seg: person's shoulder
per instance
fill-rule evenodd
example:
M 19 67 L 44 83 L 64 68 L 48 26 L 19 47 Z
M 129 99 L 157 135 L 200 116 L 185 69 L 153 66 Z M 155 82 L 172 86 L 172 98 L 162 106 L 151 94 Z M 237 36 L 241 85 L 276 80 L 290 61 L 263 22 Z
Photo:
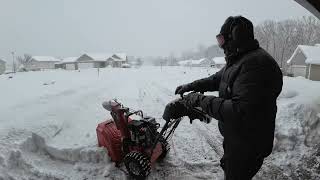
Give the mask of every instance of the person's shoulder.
M 247 61 L 271 61 L 269 60 L 275 61 L 273 57 L 266 51 L 262 48 L 258 48 L 256 49 L 251 51 L 244 55 L 244 57 L 246 60 Z
M 246 71 L 250 70 L 251 69 L 265 69 L 265 70 L 272 66 L 276 66 L 277 64 L 273 57 L 267 52 L 263 49 L 261 48 L 259 48 L 255 50 L 249 52 L 242 57 L 245 58 L 241 61 L 243 61 L 241 64 L 243 70 Z

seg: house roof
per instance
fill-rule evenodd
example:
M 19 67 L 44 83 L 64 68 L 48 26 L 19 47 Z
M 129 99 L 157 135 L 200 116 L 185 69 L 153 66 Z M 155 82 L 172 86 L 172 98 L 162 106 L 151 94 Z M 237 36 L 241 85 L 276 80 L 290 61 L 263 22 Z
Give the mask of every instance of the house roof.
M 297 54 L 301 52 L 302 53 L 303 53 L 306 58 L 305 63 L 310 64 L 319 64 L 320 66 L 320 46 L 315 46 L 299 45 L 294 52 L 287 62 L 288 64 L 292 63 L 292 61 Z
M 112 57 L 110 57 L 109 60 L 112 59 L 114 61 L 122 62 L 127 60 L 121 58 L 120 59 Z
M 226 64 L 226 62 L 225 57 L 215 57 L 212 59 L 215 64 L 222 64 L 222 65 Z
M 128 59 L 127 58 L 127 55 L 124 53 L 116 53 L 113 55 L 115 55 L 124 60 Z
M 191 60 L 191 64 L 193 64 L 197 65 L 202 63 L 208 59 L 204 58 L 201 58 L 203 59 L 195 60 Z
M 6 63 L 6 61 L 2 59 L 0 59 L 0 62 L 5 63 Z
M 181 65 L 187 65 L 191 64 L 191 61 L 193 60 L 182 60 L 184 61 L 179 61 L 178 64 Z
M 199 65 L 207 60 L 206 58 L 203 58 L 198 60 L 194 60 L 190 59 L 192 60 L 187 60 L 179 61 L 178 64 L 181 65 Z
M 32 56 L 32 59 L 36 61 L 49 62 L 57 62 L 61 61 L 61 60 L 51 56 Z
M 106 61 L 108 58 L 112 57 L 113 54 L 109 53 L 86 53 L 84 54 L 90 57 L 95 60 L 102 61 Z
M 305 8 L 312 13 L 317 17 L 320 19 L 320 4 L 319 0 L 293 0 L 295 1 Z
M 62 59 L 62 63 L 69 63 L 76 62 L 79 57 L 67 57 Z

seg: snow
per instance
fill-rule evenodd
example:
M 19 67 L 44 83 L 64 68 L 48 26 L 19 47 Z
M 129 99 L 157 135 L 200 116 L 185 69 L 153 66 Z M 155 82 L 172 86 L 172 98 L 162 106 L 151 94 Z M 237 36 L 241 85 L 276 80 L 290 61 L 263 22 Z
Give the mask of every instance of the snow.
M 166 104 L 179 96 L 174 96 L 174 89 L 178 85 L 214 74 L 218 69 L 208 68 L 164 67 L 147 67 L 135 68 L 101 68 L 99 75 L 95 69 L 89 69 L 78 71 L 53 70 L 49 71 L 16 73 L 10 80 L 7 75 L 0 75 L 0 115 L 0 179 L 128 179 L 123 165 L 117 169 L 107 156 L 104 148 L 98 148 L 95 129 L 98 123 L 110 118 L 110 114 L 102 108 L 101 103 L 106 100 L 116 98 L 126 106 L 136 109 L 142 109 L 146 115 L 153 116 L 162 124 L 161 115 Z M 283 90 L 278 100 L 278 111 L 276 123 L 276 132 L 275 147 L 273 153 L 265 162 L 256 179 L 284 179 L 288 177 L 292 179 L 297 176 L 301 179 L 319 179 L 319 172 L 314 168 L 303 168 L 316 158 L 315 148 L 320 140 L 320 96 L 318 92 L 320 88 L 320 82 L 310 81 L 300 77 L 294 78 L 285 77 Z M 222 145 L 222 138 L 218 130 L 216 121 L 206 124 L 196 121 L 191 125 L 186 117 L 178 127 L 171 142 L 171 150 L 165 161 L 157 163 L 150 174 L 149 179 L 223 179 L 223 173 L 219 165 L 219 160 L 223 154 Z M 300 177 L 301 172 L 310 172 L 304 169 L 315 170 L 308 174 L 311 178 Z
M 50 56 L 32 56 L 32 59 L 36 61 L 51 62 L 57 62 L 62 61 L 60 59 Z
M 297 55 L 297 54 L 302 52 L 306 58 L 306 59 L 305 63 L 310 64 L 315 64 L 320 65 L 320 46 L 315 46 L 299 45 L 287 62 L 288 64 L 292 63 L 293 58 Z
M 223 65 L 227 63 L 226 62 L 225 57 L 215 57 L 212 59 L 215 64 L 219 64 Z

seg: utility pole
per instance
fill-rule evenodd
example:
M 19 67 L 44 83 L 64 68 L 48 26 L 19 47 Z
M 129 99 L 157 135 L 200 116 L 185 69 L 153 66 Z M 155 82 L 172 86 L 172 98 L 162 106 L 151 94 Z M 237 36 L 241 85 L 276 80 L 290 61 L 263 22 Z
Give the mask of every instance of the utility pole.
M 13 59 L 13 65 L 12 69 L 13 67 L 13 72 L 16 73 L 16 69 L 15 60 L 15 55 L 14 57 L 15 53 L 14 51 L 11 52 Z

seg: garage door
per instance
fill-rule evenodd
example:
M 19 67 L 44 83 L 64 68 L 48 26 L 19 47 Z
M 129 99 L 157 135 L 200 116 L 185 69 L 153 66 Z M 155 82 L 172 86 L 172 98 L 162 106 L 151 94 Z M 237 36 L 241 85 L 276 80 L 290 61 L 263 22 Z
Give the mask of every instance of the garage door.
M 75 64 L 66 64 L 66 69 L 69 70 L 75 70 Z
M 79 63 L 78 66 L 79 69 L 84 69 L 93 68 L 94 67 L 94 63 Z

